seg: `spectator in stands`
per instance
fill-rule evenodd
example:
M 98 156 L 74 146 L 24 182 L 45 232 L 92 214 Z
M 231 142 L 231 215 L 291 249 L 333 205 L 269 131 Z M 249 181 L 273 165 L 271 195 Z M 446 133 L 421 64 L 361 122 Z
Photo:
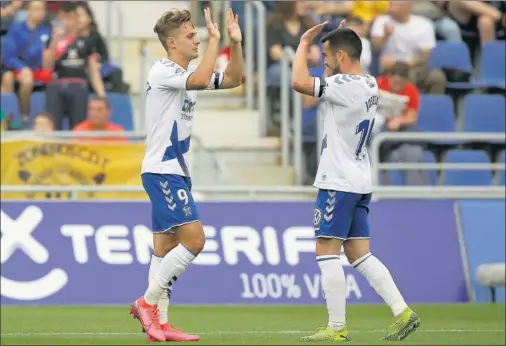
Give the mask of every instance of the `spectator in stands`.
M 80 2 L 77 7 L 77 12 L 79 19 L 79 32 L 81 37 L 86 38 L 90 46 L 97 54 L 97 58 L 100 64 L 101 70 L 101 74 L 106 90 L 112 92 L 124 92 L 123 85 L 123 77 L 122 70 L 109 62 L 109 52 L 105 41 L 98 29 L 93 12 L 87 2 Z
M 415 1 L 412 6 L 413 14 L 420 15 L 432 20 L 434 22 L 436 33 L 443 39 L 447 41 L 458 42 L 462 42 L 462 34 L 459 25 L 455 20 L 448 16 L 444 9 L 445 1 Z
M 93 13 L 88 3 L 84 2 L 77 5 L 77 10 L 79 25 L 79 35 L 88 39 L 90 46 L 94 47 L 95 51 L 100 59 L 100 61 L 109 61 L 109 52 L 106 44 L 104 39 L 98 30 L 97 24 Z
M 267 83 L 270 85 L 279 86 L 281 79 L 281 68 L 280 61 L 285 47 L 290 47 L 296 50 L 298 46 L 302 34 L 315 24 L 309 17 L 305 15 L 305 9 L 300 1 L 278 1 L 273 13 L 268 22 L 267 32 L 268 60 Z M 311 65 L 318 65 L 321 60 L 321 53 L 319 45 L 315 44 L 310 47 L 309 60 Z
M 45 56 L 45 66 L 54 68 L 55 77 L 46 90 L 46 108 L 54 117 L 56 130 L 61 130 L 64 116 L 69 116 L 71 128 L 86 119 L 86 110 L 89 94 L 88 80 L 90 81 L 94 91 L 98 96 L 105 97 L 104 85 L 100 75 L 100 66 L 94 49 L 88 40 L 79 36 L 79 26 L 76 3 L 66 2 L 61 5 L 60 12 L 58 16 L 65 31 L 61 33 L 57 27 L 53 32 L 53 36 Z
M 50 113 L 45 112 L 41 112 L 36 115 L 34 119 L 33 126 L 33 131 L 38 133 L 42 133 L 53 132 L 54 130 L 54 122 L 53 118 Z
M 376 1 L 310 1 L 309 6 L 313 9 L 314 14 L 324 19 L 328 19 L 329 16 L 334 17 L 355 17 L 361 19 L 365 26 L 365 31 L 369 32 L 369 27 L 376 17 L 387 12 L 389 6 L 388 1 L 378 0 Z
M 8 70 L 6 78 L 10 81 L 15 80 L 19 86 L 19 91 L 20 109 L 23 122 L 27 122 L 30 111 L 30 102 L 34 84 L 47 83 L 52 73 L 43 69 L 43 53 L 47 43 L 51 35 L 51 28 L 43 22 L 45 17 L 45 1 L 30 1 L 27 5 L 27 17 L 25 21 L 12 25 L 3 41 L 2 58 L 4 67 Z M 2 87 L 2 89 L 14 89 L 13 85 Z M 12 77 L 8 75 L 10 73 L 14 74 Z
M 6 33 L 11 25 L 15 22 L 15 18 L 17 13 L 23 6 L 23 1 L 17 0 L 19 1 L 0 1 L 0 30 L 2 33 L 2 35 Z
M 449 13 L 459 24 L 462 31 L 469 34 L 478 35 L 482 44 L 488 41 L 496 40 L 500 36 L 504 39 L 504 29 L 506 22 L 506 5 L 504 1 L 445 1 L 445 7 Z
M 109 132 L 124 132 L 125 130 L 123 127 L 110 121 L 111 110 L 109 103 L 106 98 L 98 97 L 94 97 L 88 102 L 87 119 L 73 128 L 74 132 L 106 131 Z M 94 138 L 97 140 L 113 140 L 120 141 L 125 140 L 125 138 L 117 137 L 115 138 Z
M 390 69 L 388 75 L 377 78 L 378 87 L 380 91 L 380 95 L 375 122 L 376 132 L 381 131 L 389 131 L 393 132 L 402 131 L 406 131 L 410 132 L 417 131 L 416 124 L 418 118 L 419 102 L 419 90 L 413 83 L 409 82 L 409 76 L 410 68 L 406 63 L 398 62 Z M 401 142 L 389 142 L 384 143 L 381 147 L 380 152 L 380 160 L 384 161 L 408 163 L 418 163 L 423 162 L 423 147 L 417 143 Z M 407 185 L 425 185 L 429 183 L 427 171 L 419 171 L 409 170 L 404 172 L 405 180 Z
M 371 32 L 373 47 L 381 51 L 380 64 L 380 68 L 384 73 L 394 66 L 396 62 L 404 62 L 410 66 L 410 80 L 416 84 L 424 94 L 441 94 L 445 92 L 446 77 L 443 71 L 430 69 L 427 64 L 429 58 L 432 50 L 436 44 L 434 28 L 431 22 L 426 18 L 411 14 L 411 1 L 391 1 L 388 14 L 379 16 L 373 24 Z

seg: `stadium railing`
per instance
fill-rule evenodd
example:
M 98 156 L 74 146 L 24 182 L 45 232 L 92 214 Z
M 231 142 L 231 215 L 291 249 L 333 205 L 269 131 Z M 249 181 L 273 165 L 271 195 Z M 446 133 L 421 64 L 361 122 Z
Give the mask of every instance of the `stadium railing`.
M 246 80 L 246 103 L 248 109 L 255 109 L 255 73 L 254 50 L 256 50 L 257 60 L 258 65 L 257 70 L 258 81 L 257 85 L 259 118 L 261 135 L 266 135 L 267 129 L 267 84 L 266 80 L 267 68 L 267 48 L 266 19 L 267 13 L 264 4 L 260 1 L 245 0 L 245 58 Z M 253 15 L 255 9 L 257 16 L 256 27 L 254 24 L 254 19 Z M 256 46 L 254 49 L 254 43 L 251 37 L 256 37 Z
M 110 51 L 111 49 L 110 45 L 113 37 L 112 18 L 117 18 L 117 35 L 116 40 L 117 45 L 115 63 L 123 68 L 124 51 L 123 49 L 124 37 L 124 33 L 123 29 L 124 25 L 123 18 L 123 14 L 120 1 L 112 1 L 108 0 L 106 6 L 106 16 L 107 20 L 106 33 L 106 42 Z
M 280 105 L 281 117 L 281 144 L 282 162 L 283 166 L 293 165 L 295 169 L 295 183 L 301 186 L 303 178 L 303 164 L 302 141 L 302 95 L 291 88 L 291 65 L 296 52 L 290 47 L 284 47 L 281 63 L 281 101 Z M 293 122 L 290 118 L 291 113 L 293 114 Z M 291 150 L 293 147 L 293 153 Z
M 2 132 L 1 143 L 16 141 L 50 142 L 65 143 L 72 143 L 84 145 L 109 144 L 123 144 L 126 142 L 116 142 L 108 140 L 107 142 L 90 142 L 82 141 L 88 138 L 96 140 L 102 138 L 124 138 L 128 139 L 128 143 L 134 144 L 145 143 L 145 132 L 140 132 L 130 131 L 114 133 L 99 131 L 84 133 L 67 131 L 63 131 L 48 133 L 36 133 L 29 131 L 13 131 L 11 132 Z M 190 153 L 191 170 L 194 174 L 194 181 L 211 185 L 216 184 L 227 184 L 231 178 L 230 173 L 225 165 L 220 161 L 215 152 L 206 147 L 198 136 L 192 136 L 192 150 Z M 202 162 L 205 167 L 200 167 Z M 131 189 L 130 192 L 136 192 Z
M 194 186 L 193 191 L 197 200 L 314 200 L 315 187 L 305 186 L 234 186 L 227 185 L 227 178 Z M 414 199 L 505 199 L 505 186 L 379 186 L 375 185 L 373 195 L 375 199 L 397 199 L 401 198 Z M 83 192 L 90 193 L 98 192 L 140 193 L 144 191 L 142 186 L 110 185 L 97 186 L 93 185 L 53 185 L 49 186 L 11 185 L 6 184 L 1 186 L 2 193 L 24 193 L 45 192 L 68 193 L 71 199 L 80 199 Z M 82 133 L 64 132 L 41 134 L 36 134 L 32 132 L 3 132 L 1 137 L 2 143 L 18 140 L 48 140 L 76 138 L 119 137 L 125 137 L 137 142 L 145 140 L 145 134 L 140 132 L 127 132 L 121 133 L 99 132 Z M 440 164 L 409 164 L 410 169 L 422 169 L 426 165 L 430 169 L 438 168 L 445 169 L 485 169 L 504 170 L 504 165 L 498 164 L 460 164 L 438 163 Z M 372 158 L 376 157 L 381 143 L 388 139 L 412 138 L 431 139 L 440 139 L 442 134 L 426 134 L 422 133 L 404 134 L 385 133 L 374 138 L 371 147 Z M 504 140 L 504 134 L 456 134 L 445 134 L 445 138 L 467 140 Z M 209 168 L 215 170 L 218 177 L 224 178 L 228 176 L 227 168 L 215 158 L 211 163 L 211 167 L 206 166 L 201 169 L 205 174 L 209 175 Z M 373 158 L 372 164 L 375 177 L 380 169 L 399 169 L 395 164 L 382 164 Z M 208 155 L 215 154 L 203 146 L 195 139 L 196 146 Z M 191 160 L 193 164 L 204 161 L 195 157 Z
M 267 187 L 255 186 L 194 186 L 192 190 L 195 200 L 236 201 L 253 200 L 260 201 L 277 200 L 300 201 L 314 200 L 316 193 L 316 188 L 308 186 L 271 186 Z M 387 199 L 427 199 L 431 200 L 446 199 L 505 199 L 505 188 L 498 186 L 481 187 L 471 186 L 466 187 L 440 186 L 416 187 L 378 186 L 374 188 L 373 196 L 374 200 Z M 25 186 L 2 185 L 1 189 L 2 193 L 15 193 L 57 192 L 70 194 L 70 200 L 79 200 L 79 193 L 86 193 L 115 192 L 122 193 L 144 193 L 143 186 L 124 186 L 120 185 L 100 186 L 83 186 L 77 185 L 55 186 Z
M 505 142 L 505 133 L 488 133 L 466 132 L 432 133 L 415 132 L 384 132 L 378 134 L 372 138 L 370 146 L 370 155 L 374 184 L 378 185 L 377 180 L 381 171 L 390 170 L 491 170 L 496 171 L 505 169 L 504 163 L 382 163 L 379 161 L 381 144 L 387 141 L 400 141 L 421 142 L 440 141 L 443 139 L 447 141 L 467 143 L 472 142 Z M 502 189 L 504 193 L 504 187 Z

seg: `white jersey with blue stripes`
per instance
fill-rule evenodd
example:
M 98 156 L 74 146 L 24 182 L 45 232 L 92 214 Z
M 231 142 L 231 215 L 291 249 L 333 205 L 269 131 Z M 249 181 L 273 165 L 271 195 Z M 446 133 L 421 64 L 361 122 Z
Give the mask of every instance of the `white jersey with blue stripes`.
M 147 87 L 145 128 L 147 132 L 146 149 L 140 173 L 173 174 L 190 177 L 189 166 L 190 168 L 189 158 L 191 135 L 191 130 L 194 118 L 197 94 L 197 90 L 187 90 L 187 79 L 194 72 L 183 68 L 169 59 L 163 59 L 156 62 L 149 71 Z M 224 77 L 223 73 L 214 73 L 211 78 L 207 89 L 217 89 L 222 82 Z
M 339 74 L 326 78 L 314 78 L 314 96 L 323 100 L 320 110 L 323 123 L 323 135 L 321 155 L 314 186 L 321 189 L 363 194 L 372 193 L 372 179 L 370 162 L 367 150 L 367 145 L 374 123 L 379 96 L 378 86 L 375 78 L 369 75 L 356 75 Z

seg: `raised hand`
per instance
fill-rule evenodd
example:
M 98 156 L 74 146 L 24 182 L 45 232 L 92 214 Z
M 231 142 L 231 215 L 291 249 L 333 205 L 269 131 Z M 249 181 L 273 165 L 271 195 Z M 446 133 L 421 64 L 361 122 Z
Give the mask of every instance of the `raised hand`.
M 234 43 L 238 43 L 242 41 L 242 36 L 240 27 L 238 21 L 238 15 L 233 13 L 232 9 L 229 9 L 227 15 L 228 33 L 230 40 Z
M 301 42 L 306 42 L 310 44 L 311 44 L 316 37 L 320 34 L 323 29 L 328 23 L 328 21 L 326 21 L 322 23 L 312 27 L 303 34 L 301 38 Z
M 211 12 L 209 8 L 205 8 L 204 11 L 206 25 L 208 32 L 209 37 L 211 38 L 215 38 L 219 40 L 221 37 L 218 24 L 213 22 L 211 16 Z

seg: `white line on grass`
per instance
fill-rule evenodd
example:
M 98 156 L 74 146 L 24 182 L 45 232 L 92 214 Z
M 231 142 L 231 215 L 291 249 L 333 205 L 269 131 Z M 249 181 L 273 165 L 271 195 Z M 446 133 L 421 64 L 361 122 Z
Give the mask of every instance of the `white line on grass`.
M 88 337 L 101 337 L 110 336 L 114 337 L 131 336 L 138 336 L 145 335 L 142 333 L 110 332 L 47 332 L 49 333 L 41 332 L 18 332 L 16 333 L 1 333 L 1 337 L 25 337 L 48 336 L 73 337 L 87 336 Z M 196 334 L 204 336 L 205 335 L 209 336 L 226 335 L 236 335 L 247 334 L 251 335 L 260 334 L 274 335 L 287 334 L 308 334 L 315 331 L 299 331 L 295 330 L 291 331 L 286 330 L 284 331 L 219 331 L 196 333 Z M 447 329 L 419 329 L 417 333 L 505 333 L 505 330 L 497 329 Z M 386 330 L 351 330 L 352 333 L 384 333 Z

